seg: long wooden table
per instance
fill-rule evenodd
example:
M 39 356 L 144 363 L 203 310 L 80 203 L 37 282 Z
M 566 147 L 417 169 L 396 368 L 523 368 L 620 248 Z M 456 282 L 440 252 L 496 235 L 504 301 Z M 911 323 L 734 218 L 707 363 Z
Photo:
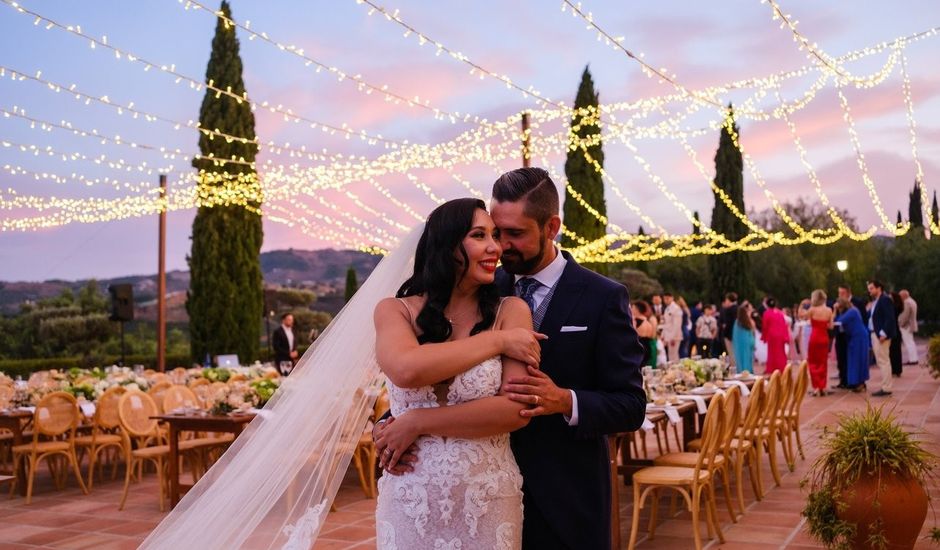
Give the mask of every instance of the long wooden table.
M 168 467 L 170 508 L 174 507 L 178 502 L 182 493 L 189 489 L 192 485 L 182 485 L 179 481 L 179 434 L 185 431 L 223 433 L 232 433 L 237 437 L 243 429 L 255 416 L 254 414 L 246 413 L 244 414 L 222 415 L 177 414 L 168 414 L 152 417 L 168 424 L 169 448 Z
M 0 429 L 6 429 L 12 431 L 12 446 L 23 444 L 23 435 L 33 418 L 33 413 L 25 410 L 9 410 L 5 411 L 0 411 Z M 2 471 L 1 473 L 16 476 L 19 490 L 21 495 L 25 496 L 27 491 L 26 476 L 26 460 L 20 462 L 20 468 L 15 471 Z

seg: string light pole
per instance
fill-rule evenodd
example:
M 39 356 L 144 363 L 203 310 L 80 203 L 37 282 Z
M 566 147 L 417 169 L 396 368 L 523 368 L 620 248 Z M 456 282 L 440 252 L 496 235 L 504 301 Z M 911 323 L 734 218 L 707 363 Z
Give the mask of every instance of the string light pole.
M 166 202 L 167 178 L 166 174 L 160 174 L 159 179 L 160 190 L 159 196 L 158 251 L 157 301 L 157 371 L 165 372 L 166 352 L 166 268 L 165 264 L 166 250 L 166 226 L 167 206 Z

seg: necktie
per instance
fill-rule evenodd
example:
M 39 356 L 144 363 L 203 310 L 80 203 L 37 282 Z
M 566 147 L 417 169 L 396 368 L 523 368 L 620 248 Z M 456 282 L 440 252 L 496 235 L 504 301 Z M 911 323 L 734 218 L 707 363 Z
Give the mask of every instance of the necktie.
M 538 288 L 542 286 L 540 282 L 533 278 L 529 277 L 523 277 L 516 282 L 515 287 L 515 291 L 516 295 L 524 300 L 528 305 L 534 315 L 536 309 L 535 304 L 534 295 Z

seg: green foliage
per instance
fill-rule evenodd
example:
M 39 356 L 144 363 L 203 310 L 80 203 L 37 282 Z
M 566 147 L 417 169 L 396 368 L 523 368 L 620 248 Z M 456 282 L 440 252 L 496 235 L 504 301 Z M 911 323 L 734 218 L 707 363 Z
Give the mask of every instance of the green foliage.
M 708 296 L 711 302 L 720 303 L 722 296 L 729 291 L 735 291 L 741 296 L 752 296 L 755 292 L 750 269 L 751 259 L 746 251 L 733 251 L 724 254 L 708 256 L 709 280 Z M 715 157 L 715 185 L 723 191 L 740 212 L 746 212 L 744 205 L 743 159 L 740 150 L 735 146 L 731 131 L 728 127 L 723 127 L 720 136 L 719 144 Z M 732 241 L 738 241 L 748 234 L 749 229 L 729 208 L 721 199 L 717 192 L 714 192 L 714 206 L 712 211 L 711 228 Z M 733 120 L 733 108 L 729 105 L 729 115 L 734 133 L 740 138 L 740 132 Z
M 311 342 L 310 334 L 313 329 L 316 335 L 320 335 L 333 318 L 329 313 L 319 311 L 315 311 L 305 308 L 298 308 L 291 311 L 294 317 L 294 334 L 297 339 L 298 345 L 305 345 Z
M 938 206 L 938 203 L 936 191 L 934 191 L 932 203 L 931 212 L 932 220 L 934 224 L 940 224 L 940 206 Z
M 51 369 L 64 370 L 72 368 L 89 368 L 115 365 L 121 357 L 117 355 L 84 357 L 66 357 L 31 359 L 0 359 L 0 371 L 14 378 L 19 375 L 26 379 L 32 372 Z M 156 368 L 156 355 L 127 355 L 126 360 L 127 365 L 143 365 L 147 368 Z M 168 370 L 177 366 L 188 367 L 193 366 L 188 351 L 184 354 L 167 355 L 166 366 Z
M 203 369 L 202 374 L 203 377 L 211 382 L 226 382 L 230 379 L 231 373 L 228 369 L 211 367 Z
M 692 230 L 692 235 L 700 235 L 701 233 L 700 223 L 700 219 L 698 211 L 694 211 L 693 216 L 694 220 L 699 223 L 693 223 Z
M 940 334 L 936 334 L 929 340 L 928 347 L 927 366 L 932 376 L 936 378 L 940 379 Z
M 883 491 L 880 484 L 881 476 L 890 472 L 902 477 L 913 478 L 923 485 L 933 474 L 936 457 L 924 448 L 922 443 L 902 428 L 893 412 L 885 412 L 883 407 L 873 407 L 869 405 L 866 410 L 841 416 L 836 431 L 826 431 L 823 436 L 823 452 L 814 464 L 809 477 L 803 481 L 811 487 L 807 503 L 802 513 L 807 519 L 811 535 L 830 548 L 845 550 L 851 548 L 851 538 L 858 526 L 850 524 L 838 518 L 838 511 L 845 505 L 838 496 L 853 485 L 859 478 L 873 476 L 880 480 L 872 507 L 881 506 L 877 499 Z M 866 542 L 874 548 L 885 548 L 886 544 L 880 522 L 876 521 L 869 529 L 871 534 Z
M 921 194 L 921 185 L 919 181 L 915 181 L 913 188 L 909 195 L 908 220 L 911 222 L 912 230 L 924 228 L 923 211 L 923 206 Z
M 250 385 L 258 396 L 259 402 L 257 406 L 262 408 L 266 402 L 272 398 L 279 387 L 277 383 L 269 379 L 260 379 L 251 381 Z
M 599 111 L 586 116 L 578 112 L 571 118 L 571 137 L 565 165 L 565 174 L 569 184 L 590 205 L 602 216 L 606 216 L 603 178 L 585 154 L 585 150 L 591 159 L 603 166 L 604 160 L 598 116 Z M 604 237 L 606 233 L 606 224 L 602 222 L 572 197 L 570 192 L 566 187 L 563 208 L 563 217 L 564 225 L 575 234 L 589 241 Z M 599 100 L 589 68 L 585 66 L 575 101 L 575 109 L 599 106 Z M 602 274 L 607 274 L 607 263 L 585 263 L 584 266 Z M 562 247 L 573 247 L 580 244 L 567 235 L 562 235 Z
M 358 289 L 358 284 L 356 272 L 353 266 L 349 266 L 346 273 L 345 290 L 345 302 L 348 303 Z
M 261 218 L 256 210 L 260 203 L 253 200 L 244 205 L 200 206 L 193 222 L 191 252 L 188 259 L 191 275 L 187 304 L 190 319 L 191 355 L 195 358 L 224 353 L 237 353 L 242 361 L 250 362 L 258 358 L 263 311 L 263 284 L 259 255 L 263 237 Z M 258 150 L 255 140 L 254 118 L 249 103 L 207 90 L 200 112 L 200 126 L 243 138 L 247 141 L 214 139 L 211 135 L 199 134 L 200 153 L 207 157 L 240 159 L 253 163 Z M 207 81 L 238 96 L 245 94 L 236 28 L 219 17 L 206 74 Z M 209 179 L 209 175 L 236 174 L 254 176 L 254 170 L 247 164 L 226 164 L 221 167 L 206 159 L 193 159 L 193 166 L 205 174 L 200 184 L 210 190 L 215 186 L 236 184 L 232 178 Z M 220 10 L 225 17 L 232 16 L 228 2 L 223 1 Z
M 638 299 L 649 300 L 649 297 L 654 294 L 661 294 L 663 291 L 663 286 L 657 280 L 652 278 L 641 270 L 629 268 L 621 268 L 617 274 L 613 278 L 625 285 L 628 289 L 630 294 L 630 298 L 634 300 Z

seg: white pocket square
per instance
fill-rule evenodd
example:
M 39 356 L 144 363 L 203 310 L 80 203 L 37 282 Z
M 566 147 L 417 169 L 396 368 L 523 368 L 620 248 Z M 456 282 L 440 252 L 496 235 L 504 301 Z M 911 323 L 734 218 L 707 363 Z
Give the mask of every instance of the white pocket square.
M 585 331 L 589 328 L 586 326 L 562 326 L 560 330 L 561 333 L 570 332 L 580 332 Z

